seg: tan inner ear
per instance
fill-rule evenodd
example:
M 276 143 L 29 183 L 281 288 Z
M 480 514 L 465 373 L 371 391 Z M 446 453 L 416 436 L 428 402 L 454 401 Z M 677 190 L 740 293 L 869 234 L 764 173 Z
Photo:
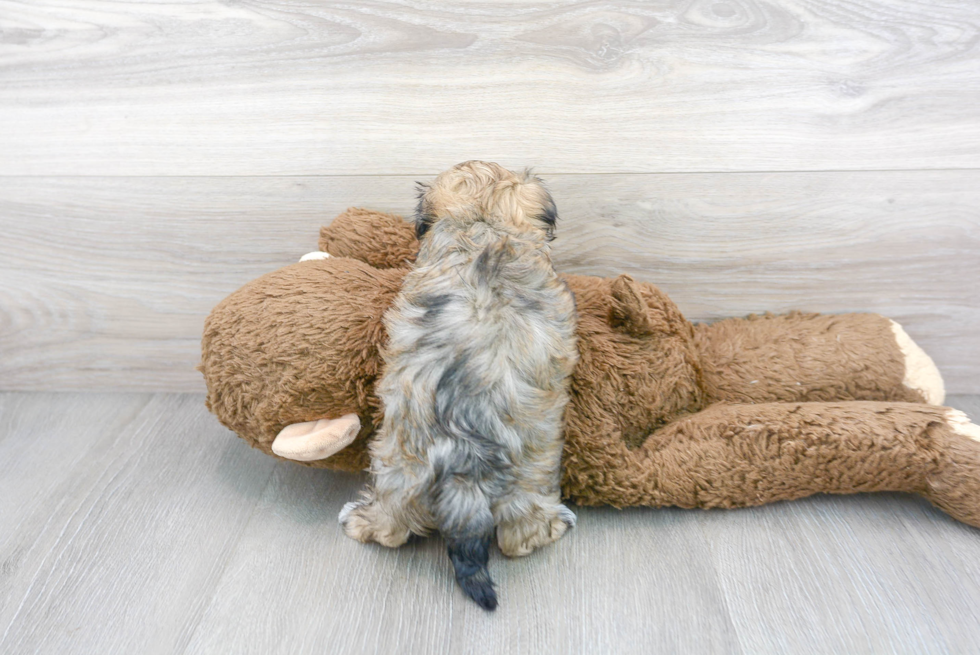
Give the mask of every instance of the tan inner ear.
M 360 422 L 358 416 L 352 413 L 336 419 L 323 419 L 293 424 L 282 429 L 272 444 L 272 451 L 281 457 L 297 461 L 313 461 L 325 459 L 338 452 L 354 441 L 360 430 Z

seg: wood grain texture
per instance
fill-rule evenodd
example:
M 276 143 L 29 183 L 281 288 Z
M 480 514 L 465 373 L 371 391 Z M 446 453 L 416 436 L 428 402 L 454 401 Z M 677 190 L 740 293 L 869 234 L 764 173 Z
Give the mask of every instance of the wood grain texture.
M 707 566 L 709 551 L 696 526 L 705 515 L 669 511 L 660 513 L 581 510 L 579 526 L 557 546 L 520 560 L 507 560 L 495 551 L 490 566 L 502 604 L 490 616 L 459 592 L 441 539 L 429 538 L 393 551 L 377 546 L 364 546 L 345 537 L 335 519 L 344 503 L 355 498 L 364 480 L 354 476 L 329 475 L 288 465 L 277 471 L 186 653 L 224 651 L 231 642 L 236 652 L 289 654 L 327 649 L 334 653 L 635 653 L 647 652 L 740 653 L 714 568 Z M 311 498 L 319 499 L 311 516 Z M 288 605 L 274 602 L 288 597 Z
M 433 536 L 394 550 L 358 544 L 344 537 L 335 519 L 340 507 L 357 493 L 364 478 L 277 462 L 247 447 L 204 411 L 202 395 L 4 393 L 0 395 L 0 653 L 172 653 L 393 653 L 718 653 L 787 654 L 823 652 L 928 654 L 970 652 L 980 638 L 980 531 L 957 523 L 919 498 L 897 494 L 819 497 L 742 510 L 709 510 L 578 508 L 579 525 L 558 543 L 517 561 L 493 552 L 490 567 L 499 588 L 501 607 L 488 616 L 458 591 L 441 541 Z M 950 404 L 980 417 L 980 396 L 950 398 Z
M 710 0 L 486 2 L 249 0 L 120 3 L 104 0 L 0 2 L 0 389 L 201 390 L 196 364 L 203 318 L 217 301 L 246 282 L 315 248 L 318 227 L 350 204 L 406 213 L 412 206 L 412 182 L 462 160 L 483 157 L 514 167 L 534 165 L 549 179 L 562 214 L 555 262 L 567 272 L 608 275 L 624 271 L 663 287 L 691 318 L 705 320 L 766 310 L 877 311 L 896 318 L 937 361 L 952 391 L 980 393 L 980 37 L 980 4 L 966 0 Z M 970 652 L 980 639 L 980 536 L 917 498 L 896 495 L 824 497 L 737 511 L 579 509 L 579 526 L 558 544 L 521 561 L 491 560 L 503 604 L 493 617 L 482 613 L 456 589 L 441 541 L 433 537 L 394 551 L 353 544 L 336 525 L 336 513 L 364 482 L 360 478 L 278 463 L 246 447 L 205 412 L 201 395 L 1 393 L 0 398 L 0 653 L 653 653 Z M 980 396 L 948 401 L 978 418 Z
M 977 168 L 980 164 L 980 5 L 969 0 L 700 0 L 640 2 L 469 2 L 453 6 L 432 2 L 315 3 L 279 0 L 125 3 L 101 0 L 4 2 L 0 6 L 0 175 L 193 175 L 430 174 L 466 158 L 494 159 L 511 166 L 534 164 L 547 173 Z
M 199 396 L 174 396 L 7 394 L 0 397 L 0 563 L 0 653 L 182 653 L 240 535 L 275 464 L 271 459 L 254 457 L 248 449 L 223 449 L 228 433 L 210 418 Z
M 957 653 L 975 649 L 980 616 L 980 562 L 977 558 L 980 531 L 948 520 L 922 499 L 898 493 L 834 497 L 823 497 L 731 512 L 720 512 L 705 530 L 735 628 L 745 653 L 845 652 L 850 653 Z M 947 402 L 975 418 L 980 416 L 980 397 L 952 396 Z
M 976 295 L 980 257 L 980 171 L 548 176 L 562 218 L 555 247 L 556 266 L 567 273 L 614 275 L 624 271 L 664 288 L 692 320 L 796 309 L 824 312 L 875 311 L 895 318 L 935 358 L 953 392 L 980 392 L 980 297 Z M 298 178 L 0 178 L 0 389 L 202 390 L 196 366 L 204 317 L 218 301 L 241 285 L 316 248 L 317 229 L 350 204 L 406 213 L 413 207 L 413 178 L 397 176 Z

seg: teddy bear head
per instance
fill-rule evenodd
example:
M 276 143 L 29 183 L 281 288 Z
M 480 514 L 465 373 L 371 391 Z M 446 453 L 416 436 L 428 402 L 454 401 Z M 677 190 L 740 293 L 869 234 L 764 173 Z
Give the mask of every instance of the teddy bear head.
M 384 415 L 374 389 L 383 367 L 382 351 L 386 338 L 382 317 L 399 291 L 408 267 L 382 268 L 344 256 L 297 263 L 265 275 L 237 290 L 215 308 L 204 326 L 201 368 L 208 386 L 207 404 L 220 420 L 252 445 L 271 454 L 273 441 L 283 428 L 298 423 L 357 414 L 361 430 L 350 444 L 327 458 L 303 462 L 314 467 L 357 471 L 370 464 L 366 446 Z M 699 366 L 691 327 L 668 297 L 652 285 L 635 281 L 627 276 L 610 279 L 582 276 L 565 276 L 577 302 L 579 362 L 573 374 L 570 412 L 576 412 L 575 426 L 621 436 L 629 447 L 638 446 L 656 429 L 678 415 L 698 410 L 702 403 Z
M 254 280 L 224 299 L 206 319 L 200 368 L 207 384 L 207 406 L 223 423 L 252 445 L 272 455 L 271 445 L 284 426 L 319 418 L 357 414 L 362 425 L 359 435 L 348 447 L 328 459 L 305 463 L 315 467 L 360 471 L 370 462 L 366 452 L 367 438 L 373 433 L 381 414 L 374 387 L 382 368 L 381 350 L 385 337 L 382 317 L 400 288 L 405 271 L 400 269 L 379 269 L 358 260 L 336 257 L 290 265 Z

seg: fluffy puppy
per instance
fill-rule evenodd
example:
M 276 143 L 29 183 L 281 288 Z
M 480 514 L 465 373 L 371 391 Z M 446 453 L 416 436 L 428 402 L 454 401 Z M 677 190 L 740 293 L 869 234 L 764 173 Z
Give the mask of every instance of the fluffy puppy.
M 457 580 L 465 592 L 485 609 L 494 610 L 498 601 L 486 566 L 495 528 L 499 547 L 506 556 L 521 556 L 560 538 L 575 521 L 575 515 L 560 503 L 559 487 L 563 413 L 568 399 L 569 377 L 578 357 L 575 340 L 576 317 L 573 295 L 552 269 L 549 246 L 557 219 L 554 202 L 539 179 L 528 172 L 514 173 L 492 163 L 469 161 L 440 174 L 432 185 L 421 185 L 415 228 L 421 242 L 418 258 L 392 308 L 384 315 L 389 339 L 385 353 L 386 370 L 378 388 L 385 409 L 383 425 L 371 447 L 372 481 L 359 502 L 346 504 L 339 519 L 349 537 L 397 548 L 411 536 L 436 529 L 445 537 Z

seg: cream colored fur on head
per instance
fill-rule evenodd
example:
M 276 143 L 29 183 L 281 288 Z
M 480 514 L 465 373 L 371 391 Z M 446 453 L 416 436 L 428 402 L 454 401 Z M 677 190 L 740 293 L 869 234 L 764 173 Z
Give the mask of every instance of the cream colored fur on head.
M 469 161 L 460 164 L 439 175 L 431 185 L 420 185 L 419 219 L 428 225 L 438 219 L 451 218 L 461 221 L 483 220 L 498 228 L 528 239 L 535 232 L 551 239 L 557 216 L 555 206 L 542 181 L 528 170 L 516 173 L 491 162 Z

